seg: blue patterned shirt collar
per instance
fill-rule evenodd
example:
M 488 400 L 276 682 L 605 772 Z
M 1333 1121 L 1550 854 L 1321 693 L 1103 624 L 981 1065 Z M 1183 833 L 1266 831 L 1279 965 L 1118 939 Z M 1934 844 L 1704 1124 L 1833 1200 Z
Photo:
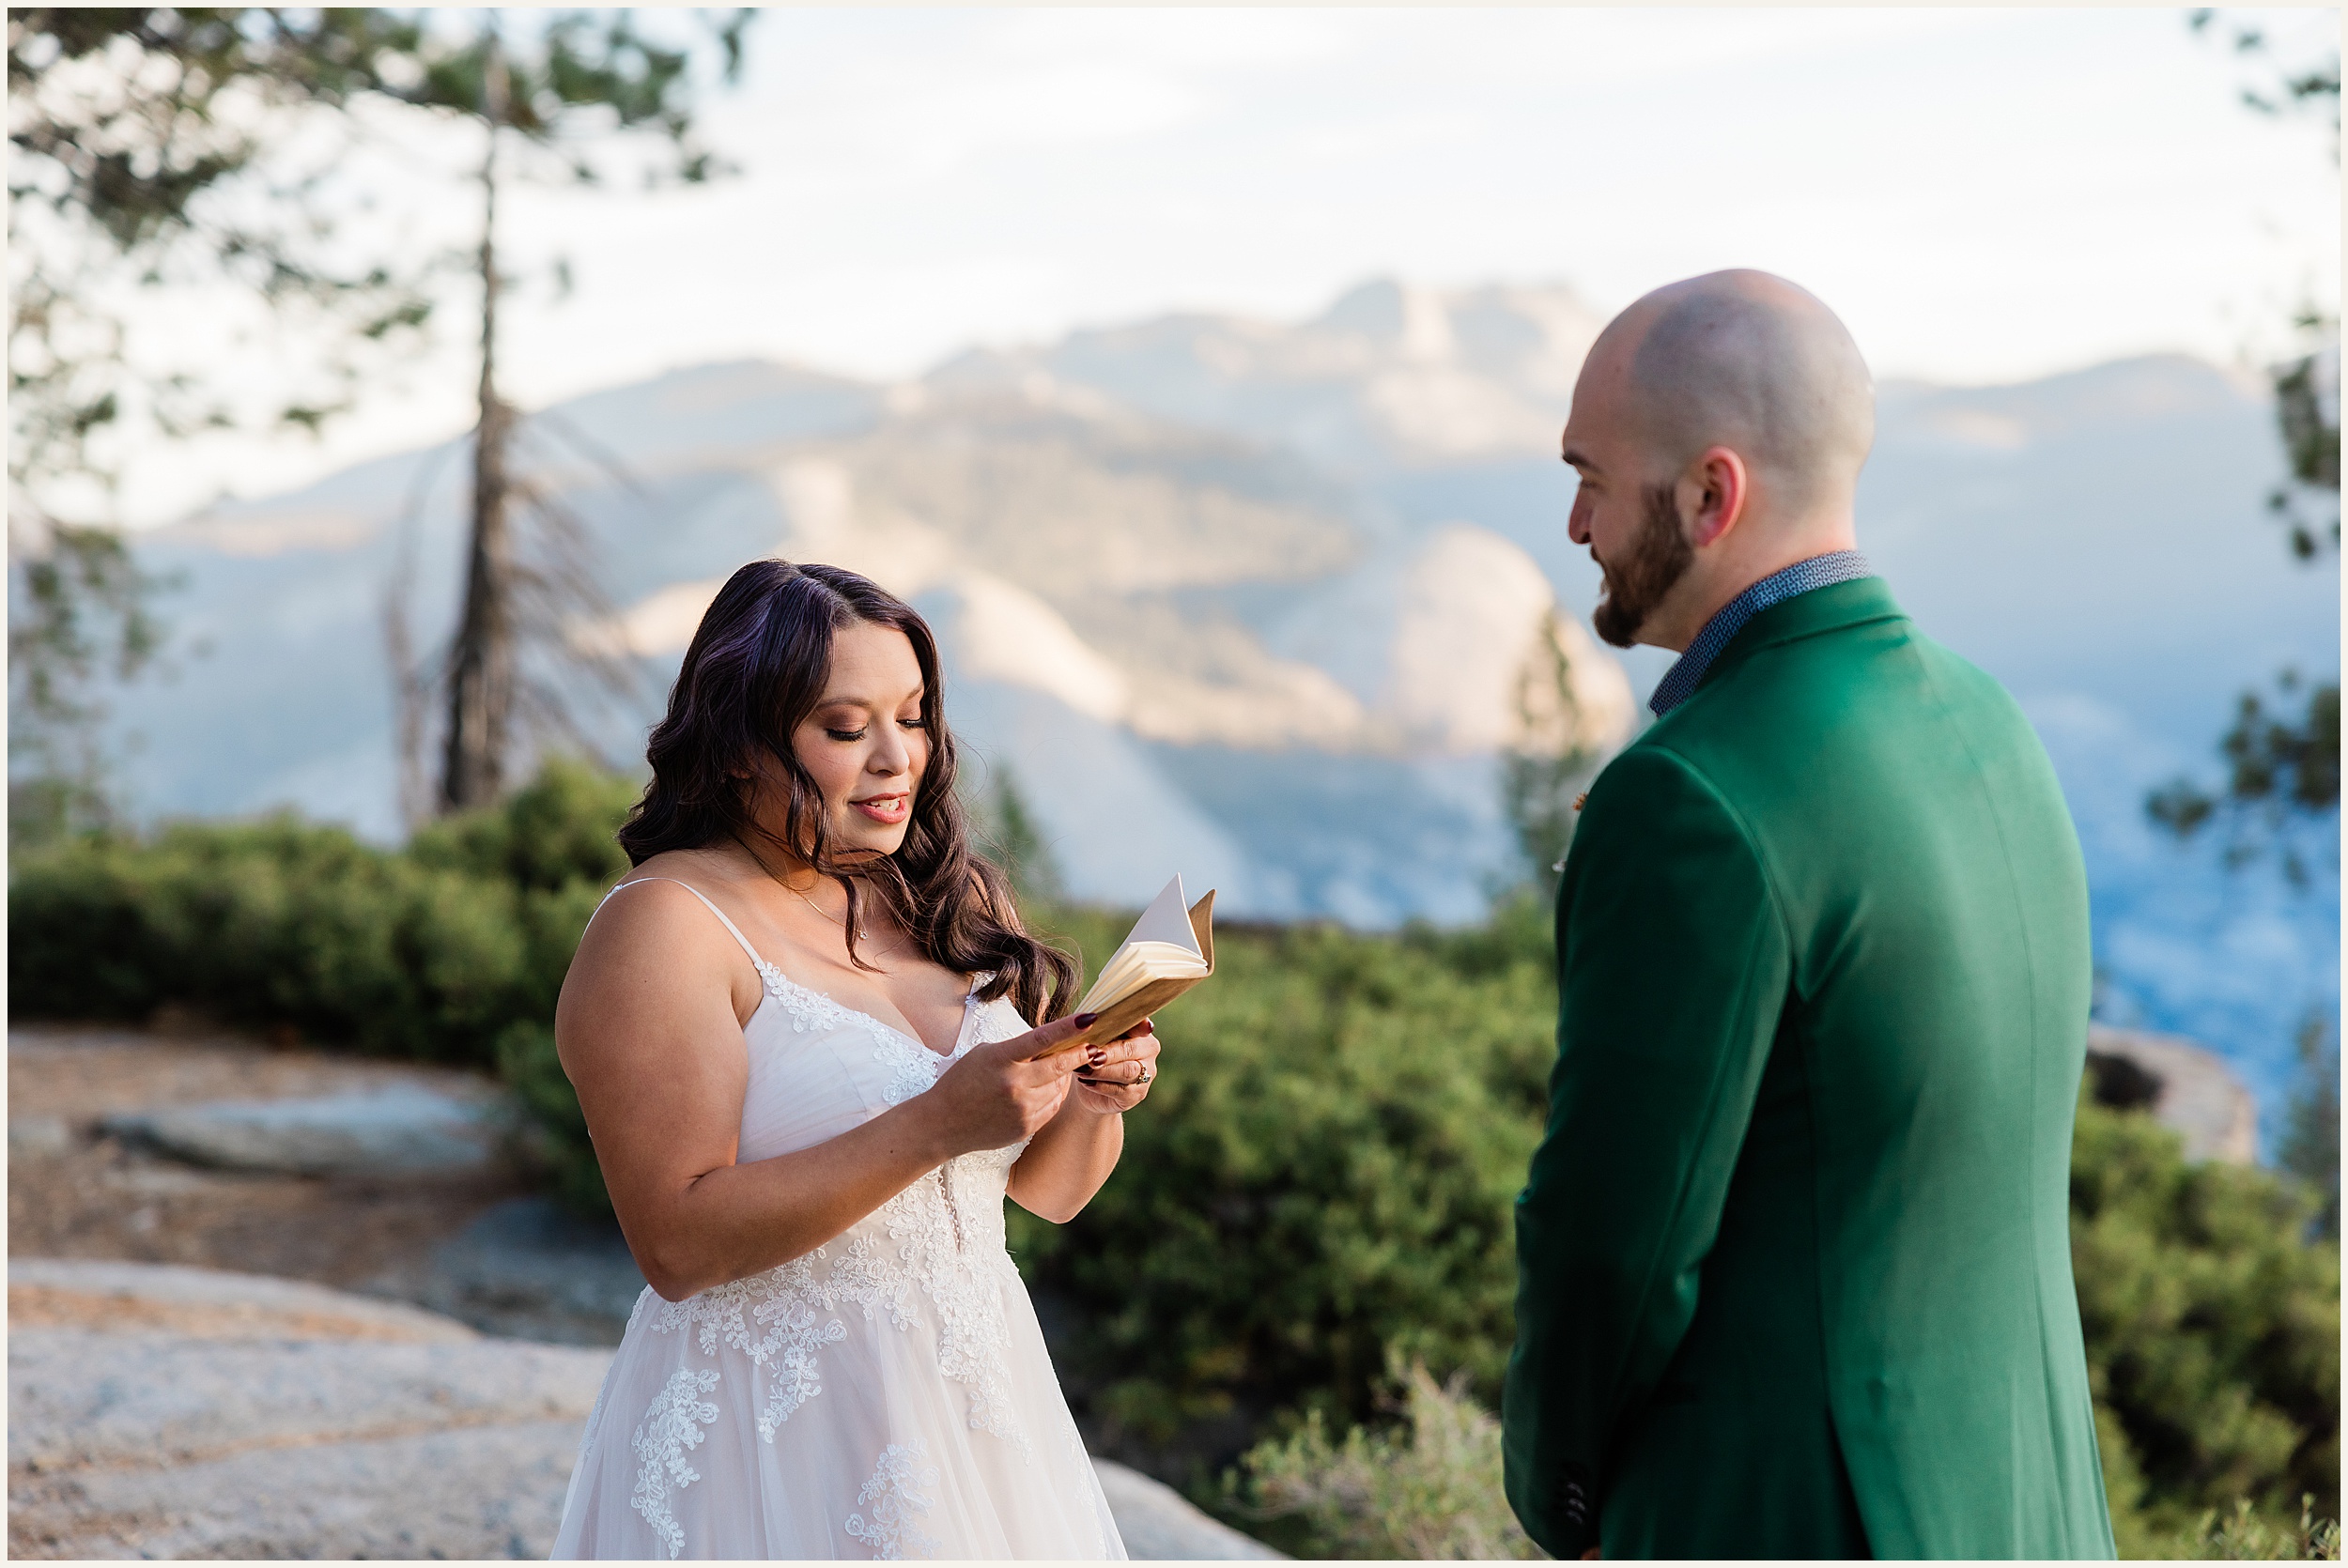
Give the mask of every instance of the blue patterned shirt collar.
M 1691 696 L 1717 657 L 1754 615 L 1814 590 L 1877 575 L 1858 550 L 1841 550 L 1801 561 L 1755 582 L 1712 616 L 1652 692 L 1648 705 L 1659 719 Z

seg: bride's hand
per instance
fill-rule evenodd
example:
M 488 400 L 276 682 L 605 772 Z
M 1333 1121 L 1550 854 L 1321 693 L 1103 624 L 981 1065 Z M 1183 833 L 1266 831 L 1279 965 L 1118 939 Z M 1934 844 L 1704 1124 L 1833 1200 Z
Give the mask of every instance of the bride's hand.
M 938 1117 L 947 1158 L 975 1150 L 1006 1147 L 1030 1138 L 1056 1115 L 1066 1099 L 1074 1075 L 1094 1053 L 1077 1049 L 1044 1055 L 1089 1025 L 1098 1015 L 1085 1014 L 1067 1018 L 1007 1039 L 977 1047 L 947 1069 L 931 1090 L 910 1102 Z
M 1154 1037 L 1152 1021 L 1145 1019 L 1117 1040 L 1098 1047 L 1074 1077 L 1074 1097 L 1080 1106 L 1098 1115 L 1110 1115 L 1134 1109 L 1146 1098 L 1156 1076 L 1160 1045 Z

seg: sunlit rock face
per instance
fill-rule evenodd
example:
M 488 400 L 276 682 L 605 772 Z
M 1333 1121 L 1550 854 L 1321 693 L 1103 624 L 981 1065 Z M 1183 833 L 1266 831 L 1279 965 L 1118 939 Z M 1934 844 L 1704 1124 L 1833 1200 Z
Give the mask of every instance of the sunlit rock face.
M 919 607 L 937 631 L 973 792 L 1015 789 L 1042 827 L 1062 884 L 1078 898 L 1131 902 L 1178 869 L 1239 916 L 1472 919 L 1516 863 L 1491 777 L 1503 749 L 1607 749 L 1629 733 L 1629 692 L 1619 669 L 1583 634 L 1538 562 L 1503 535 L 1466 518 L 1414 528 L 1361 482 L 1355 465 L 1537 447 L 1570 378 L 1588 323 L 1566 294 L 1491 290 L 1458 297 L 1373 284 L 1302 328 L 1207 321 L 1136 329 L 1139 361 L 1111 333 L 1050 353 L 965 357 L 919 382 L 876 390 L 774 365 L 718 365 L 577 401 L 545 422 L 618 458 L 629 484 L 583 459 L 548 474 L 579 524 L 605 605 L 572 610 L 562 649 L 618 660 L 639 677 L 635 693 L 599 701 L 548 648 L 532 668 L 613 761 L 629 763 L 705 608 L 734 566 L 758 555 L 832 563 L 866 574 Z M 138 715 L 149 731 L 174 731 L 142 774 L 148 809 L 249 810 L 284 799 L 395 836 L 390 678 L 378 628 L 394 584 L 415 647 L 433 647 L 454 621 L 465 481 L 463 453 L 440 451 L 357 469 L 288 500 L 239 507 L 158 533 L 148 554 L 189 576 L 191 623 L 212 646 L 174 703 Z
M 1417 915 L 1473 917 L 1487 883 L 1507 874 L 1510 842 L 1491 794 L 1490 763 L 1503 750 L 1602 755 L 1628 737 L 1631 702 L 1621 669 L 1583 634 L 1537 561 L 1497 532 L 1464 520 L 1412 530 L 1297 452 L 1168 422 L 1037 370 L 980 376 L 968 364 L 886 398 L 863 428 L 751 459 L 749 471 L 773 503 L 772 554 L 861 571 L 919 606 L 936 630 L 949 674 L 949 716 L 975 757 L 975 788 L 1014 787 L 1043 826 L 1062 880 L 1078 896 L 1123 901 L 1158 864 L 1222 887 L 1226 909 L 1257 915 L 1334 915 L 1381 925 Z M 715 575 L 656 586 L 573 631 L 573 641 L 659 664 L 678 657 L 722 578 Z M 1441 315 L 1385 332 L 1408 357 L 1453 350 Z M 1361 315 L 1379 302 L 1374 289 L 1347 307 Z

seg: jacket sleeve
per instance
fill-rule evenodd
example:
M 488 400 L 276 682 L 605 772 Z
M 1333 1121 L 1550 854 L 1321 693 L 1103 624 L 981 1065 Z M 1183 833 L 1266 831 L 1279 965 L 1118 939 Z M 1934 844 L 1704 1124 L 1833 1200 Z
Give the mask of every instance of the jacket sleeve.
M 1516 1342 L 1504 1390 L 1506 1483 L 1510 1503 L 1533 1539 L 1558 1558 L 1576 1558 L 1597 1542 L 1613 1445 L 1647 1399 L 1687 1330 L 1789 983 L 1789 939 L 1760 858 L 1738 816 L 1699 774 L 1669 751 L 1644 746 L 1622 754 L 1592 788 L 1568 864 L 1559 899 L 1560 1040 L 1545 1134 L 1515 1208 L 1519 1278 Z

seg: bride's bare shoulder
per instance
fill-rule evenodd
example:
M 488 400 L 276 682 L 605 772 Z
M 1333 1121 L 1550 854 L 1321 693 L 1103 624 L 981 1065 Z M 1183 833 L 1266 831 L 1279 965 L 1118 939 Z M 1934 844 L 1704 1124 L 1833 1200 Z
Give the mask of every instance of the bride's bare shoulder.
M 725 968 L 739 947 L 703 899 L 726 882 L 724 871 L 701 852 L 678 851 L 653 856 L 620 880 L 595 911 L 582 935 L 572 973 L 649 965 L 659 970 L 700 958 Z
M 719 887 L 709 868 L 681 854 L 653 857 L 621 880 L 589 921 L 563 982 L 555 1021 L 558 1044 L 569 1052 L 606 1035 L 625 1040 L 703 1020 L 714 1027 L 731 1015 L 738 1027 L 757 1005 L 762 984 L 739 945 L 696 892 Z

